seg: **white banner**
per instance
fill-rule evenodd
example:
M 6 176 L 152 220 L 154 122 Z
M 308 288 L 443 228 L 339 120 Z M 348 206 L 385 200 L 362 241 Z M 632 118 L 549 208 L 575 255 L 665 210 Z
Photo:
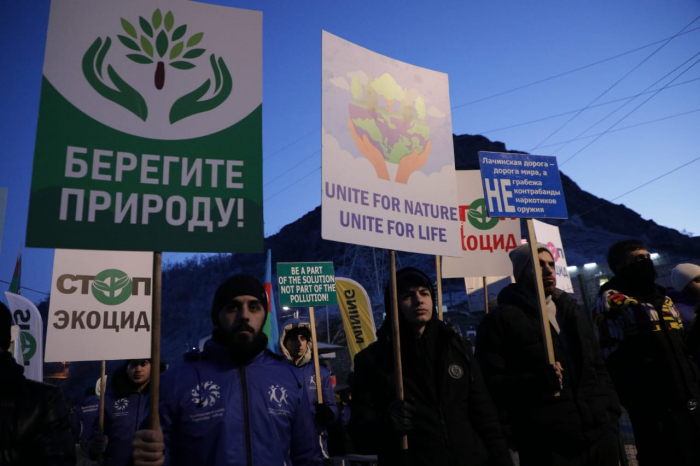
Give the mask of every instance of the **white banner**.
M 43 321 L 39 312 L 35 305 L 26 298 L 9 292 L 5 292 L 8 303 L 15 325 L 19 326 L 20 332 L 19 338 L 24 368 L 24 374 L 28 379 L 41 382 L 43 381 Z
M 153 253 L 148 252 L 71 250 L 57 249 L 55 253 L 47 336 L 46 361 L 82 361 L 149 358 L 150 354 L 151 337 L 152 283 Z
M 458 170 L 457 175 L 462 256 L 459 258 L 445 257 L 442 262 L 442 276 L 446 278 L 469 277 L 500 277 L 512 274 L 512 264 L 507 253 L 521 244 L 520 220 L 512 218 L 494 218 L 488 217 L 484 198 L 484 194 L 479 170 Z
M 558 227 L 537 220 L 533 220 L 537 241 L 541 243 L 546 244 L 552 255 L 555 261 L 556 275 L 556 287 L 569 293 L 575 292 L 568 272 L 566 259 Z
M 418 253 L 460 256 L 457 199 L 448 79 L 447 75 L 394 60 L 353 44 L 324 31 L 322 42 L 322 237 L 326 239 L 349 243 Z

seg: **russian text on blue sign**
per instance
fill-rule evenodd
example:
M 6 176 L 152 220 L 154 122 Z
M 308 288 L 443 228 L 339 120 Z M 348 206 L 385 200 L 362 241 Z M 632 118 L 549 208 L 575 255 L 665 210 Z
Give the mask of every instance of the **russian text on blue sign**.
M 566 206 L 556 157 L 521 154 L 486 152 L 479 152 L 479 161 L 487 210 L 490 217 L 547 218 L 568 218 Z

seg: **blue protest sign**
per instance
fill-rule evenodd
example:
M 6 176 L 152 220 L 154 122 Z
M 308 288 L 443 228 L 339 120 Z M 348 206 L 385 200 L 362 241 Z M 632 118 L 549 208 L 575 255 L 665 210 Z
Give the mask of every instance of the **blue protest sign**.
M 487 210 L 490 217 L 549 218 L 568 218 L 556 157 L 521 154 L 486 152 L 479 152 L 479 161 Z

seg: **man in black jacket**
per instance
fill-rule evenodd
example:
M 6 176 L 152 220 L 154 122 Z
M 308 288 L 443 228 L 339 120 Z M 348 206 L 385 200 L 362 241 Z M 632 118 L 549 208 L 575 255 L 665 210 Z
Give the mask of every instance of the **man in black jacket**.
M 0 302 L 0 465 L 7 466 L 18 465 L 75 466 L 75 446 L 70 427 L 70 413 L 69 408 L 61 392 L 56 388 L 46 384 L 28 380 L 23 375 L 24 368 L 18 365 L 7 350 L 10 344 L 12 320 L 9 309 Z
M 511 427 L 521 466 L 617 466 L 619 461 L 618 444 L 618 422 L 620 408 L 591 326 L 572 297 L 557 288 L 554 261 L 545 245 L 538 243 L 539 258 L 556 361 L 554 366 L 547 364 L 533 265 L 529 245 L 523 245 L 510 252 L 516 282 L 503 289 L 498 297 L 498 307 L 484 318 L 477 333 L 476 354 L 484 374 L 484 378 L 505 423 Z
M 465 345 L 456 333 L 445 324 L 437 319 L 434 290 L 430 280 L 424 273 L 414 268 L 404 268 L 397 273 L 400 342 L 405 401 L 396 400 L 391 317 L 391 288 L 388 284 L 385 293 L 385 306 L 387 317 L 377 334 L 377 341 L 356 355 L 352 383 L 352 411 L 349 428 L 352 440 L 361 454 L 377 454 L 381 465 L 403 464 L 445 466 L 510 465 L 511 461 L 498 422 L 497 414 L 484 385 L 478 366 L 473 358 L 469 345 Z M 399 448 L 399 438 L 407 433 L 408 451 L 402 454 Z
M 678 311 L 664 289 L 655 283 L 656 272 L 646 244 L 638 240 L 624 240 L 613 245 L 608 252 L 608 264 L 616 276 L 601 287 L 596 309 L 596 321 L 605 359 L 621 401 L 629 413 L 633 428 L 640 466 L 696 466 L 700 464 L 700 388 L 698 370 L 684 345 L 683 336 L 684 328 Z

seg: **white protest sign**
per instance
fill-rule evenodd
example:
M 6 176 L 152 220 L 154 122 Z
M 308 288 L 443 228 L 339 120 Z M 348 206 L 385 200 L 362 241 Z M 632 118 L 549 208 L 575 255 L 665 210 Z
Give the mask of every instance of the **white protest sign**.
M 329 240 L 418 253 L 460 256 L 459 231 L 448 79 L 447 75 L 394 60 L 353 44 L 323 31 L 322 44 L 322 237 Z
M 567 263 L 561 238 L 558 227 L 537 220 L 533 220 L 534 228 L 538 242 L 546 244 L 552 255 L 555 261 L 556 277 L 556 287 L 569 293 L 574 293 L 573 286 L 567 268 Z
M 44 346 L 43 339 L 43 320 L 38 310 L 34 304 L 26 298 L 17 294 L 5 292 L 6 297 L 14 322 L 19 328 L 19 337 L 20 347 L 24 369 L 24 374 L 28 379 L 41 382 L 43 381 L 43 350 Z
M 446 278 L 467 277 L 493 277 L 510 275 L 512 271 L 512 265 L 507 252 L 516 248 L 520 243 L 521 236 L 519 219 L 511 218 L 488 217 L 479 170 L 459 170 L 457 174 L 459 201 L 459 209 L 462 258 L 445 257 L 442 262 L 442 276 Z
M 150 357 L 151 343 L 151 329 L 153 252 L 70 250 L 57 249 L 55 253 L 45 359 L 49 362 L 64 361 L 85 361 L 146 358 Z
M 485 311 L 483 285 L 483 277 L 465 277 L 465 286 L 468 297 L 470 312 Z M 489 302 L 496 299 L 501 290 L 513 282 L 512 275 L 499 277 L 486 277 L 488 296 Z

